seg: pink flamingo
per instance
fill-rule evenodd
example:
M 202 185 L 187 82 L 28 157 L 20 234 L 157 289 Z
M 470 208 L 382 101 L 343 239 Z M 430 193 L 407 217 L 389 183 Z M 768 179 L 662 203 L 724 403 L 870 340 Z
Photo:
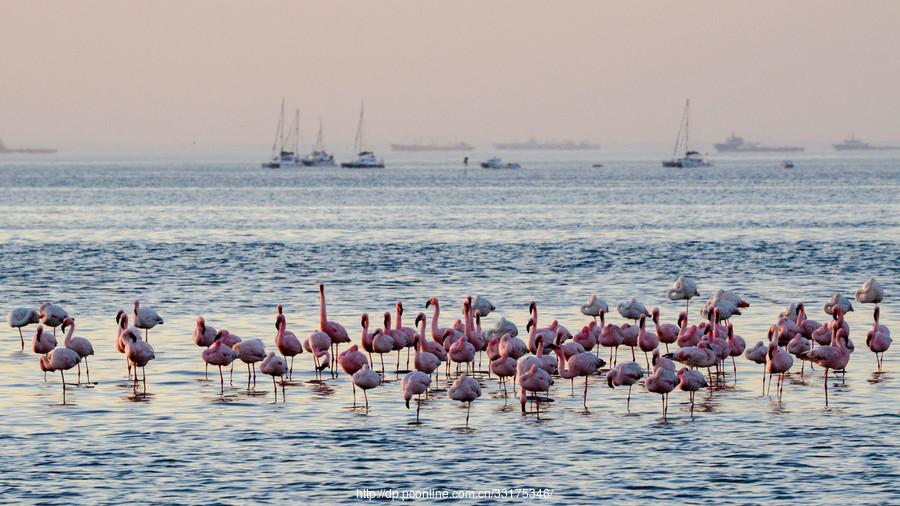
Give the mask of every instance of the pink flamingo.
M 805 369 L 805 363 L 809 358 L 805 354 L 812 349 L 811 342 L 802 335 L 803 334 L 797 333 L 788 343 L 786 348 L 789 353 L 801 361 L 801 378 Z
M 80 359 L 79 355 L 74 351 L 67 348 L 59 348 L 51 350 L 47 355 L 39 356 L 39 363 L 41 370 L 45 373 L 59 371 L 61 375 L 61 379 L 63 391 L 63 404 L 66 404 L 66 391 L 64 375 L 64 370 L 69 370 L 74 367 L 79 363 Z
M 615 365 L 617 361 L 617 353 L 618 347 L 624 343 L 624 335 L 621 330 L 621 328 L 613 324 L 603 325 L 601 320 L 601 323 L 603 327 L 598 338 L 598 344 L 601 346 L 610 348 L 610 358 L 609 363 Z M 615 359 L 613 356 L 613 352 L 615 349 Z M 601 319 L 603 318 L 601 313 Z
M 645 326 L 646 316 L 642 314 L 640 317 L 639 330 L 637 338 L 637 343 L 640 348 L 645 354 L 645 359 L 647 363 L 647 369 L 650 369 L 649 359 L 648 358 L 647 353 L 657 349 L 659 342 L 658 336 L 651 332 L 645 331 Z
M 675 372 L 675 364 L 671 359 L 661 356 L 659 349 L 654 349 L 651 360 L 651 364 L 654 369 L 658 367 L 663 367 Z
M 649 392 L 660 394 L 662 399 L 663 407 L 663 418 L 667 421 L 668 394 L 677 386 L 679 382 L 678 378 L 674 372 L 664 367 L 657 367 L 647 378 L 645 382 L 645 387 Z
M 873 315 L 874 319 L 872 329 L 867 334 L 866 343 L 870 350 L 875 353 L 878 371 L 881 371 L 883 366 L 883 355 L 889 348 L 892 341 L 889 328 L 885 325 L 879 324 L 880 308 L 876 304 Z M 874 278 L 870 278 L 870 281 L 874 281 Z
M 216 341 L 222 341 L 224 346 L 228 347 L 233 349 L 234 345 L 241 342 L 243 340 L 240 337 L 232 333 L 226 329 L 222 329 L 217 332 L 215 337 Z M 230 368 L 230 384 L 233 384 L 233 370 L 234 366 L 233 361 Z
M 586 399 L 589 377 L 595 373 L 598 369 L 604 365 L 604 362 L 592 353 L 584 352 L 574 354 L 570 357 L 566 358 L 560 345 L 553 345 L 553 349 L 557 356 L 558 362 L 558 371 L 560 376 L 565 379 L 571 379 L 574 383 L 574 378 L 582 376 L 585 377 L 584 391 L 583 396 L 583 406 L 587 411 Z
M 784 374 L 793 366 L 793 358 L 787 351 L 779 347 L 775 339 L 769 345 L 767 356 L 766 367 L 769 377 L 769 392 L 771 388 L 771 379 L 773 374 L 779 374 L 778 381 L 777 393 L 780 400 L 783 390 L 783 382 Z
M 421 371 L 415 370 L 405 375 L 401 381 L 401 386 L 403 397 L 408 410 L 410 406 L 410 401 L 413 395 L 418 395 L 416 421 L 417 425 L 419 422 L 419 416 L 421 404 L 421 394 L 425 393 L 431 382 L 431 377 Z
M 768 348 L 762 341 L 758 341 L 753 347 L 749 348 L 745 351 L 745 357 L 752 362 L 763 365 L 763 373 L 762 380 L 763 388 L 762 395 L 765 395 L 766 361 L 766 356 L 768 352 Z M 772 336 L 774 332 L 774 327 L 770 328 L 769 342 L 771 342 Z
M 51 303 L 42 303 L 39 307 L 38 312 L 40 319 L 40 323 L 46 326 L 53 328 L 54 337 L 56 332 L 56 328 L 62 324 L 62 321 L 69 315 L 61 306 Z
M 339 344 L 344 343 L 349 343 L 351 340 L 345 328 L 336 322 L 328 320 L 327 316 L 325 294 L 324 284 L 319 284 L 320 304 L 319 325 L 321 331 L 328 335 L 333 345 L 332 356 L 336 359 L 339 353 Z M 331 364 L 331 366 L 333 372 L 337 364 Z
M 208 349 L 216 340 L 217 330 L 214 328 L 206 325 L 203 317 L 197 317 L 196 324 L 192 336 L 193 343 L 200 347 L 204 347 Z M 205 367 L 205 376 L 208 380 L 208 362 Z M 127 316 L 120 317 L 127 320 Z
M 807 355 L 811 361 L 825 368 L 825 378 L 824 383 L 826 408 L 828 405 L 828 370 L 844 370 L 849 362 L 850 355 L 850 351 L 846 346 L 847 333 L 835 321 L 834 324 L 832 341 L 830 345 L 826 345 L 820 346 L 809 351 Z
M 360 344 L 365 352 L 368 354 L 369 363 L 373 364 L 371 355 L 374 351 L 372 342 L 375 332 L 368 332 L 369 322 L 369 317 L 367 313 L 363 313 L 361 317 L 362 334 Z
M 510 333 L 505 333 L 500 339 L 500 350 L 501 355 L 505 354 L 511 358 L 517 360 L 528 353 L 527 347 L 523 341 Z
M 238 353 L 238 358 L 247 365 L 248 373 L 248 389 L 250 388 L 251 378 L 251 368 L 252 370 L 252 377 L 254 388 L 256 383 L 256 363 L 264 360 L 267 356 L 263 342 L 259 339 L 254 338 L 240 341 L 232 345 L 232 349 Z
M 217 340 L 211 347 L 202 351 L 201 355 L 203 360 L 209 365 L 218 366 L 220 374 L 220 392 L 224 394 L 224 378 L 222 372 L 222 367 L 231 365 L 234 360 L 238 357 L 238 353 L 231 348 L 224 344 L 223 340 Z
M 300 341 L 293 332 L 286 330 L 286 317 L 280 311 L 282 305 L 278 305 L 279 313 L 276 318 L 276 326 L 278 329 L 275 339 L 276 347 L 283 357 L 286 364 L 287 362 L 287 357 L 291 357 L 290 365 L 288 369 L 288 380 L 292 379 L 292 372 L 294 357 L 302 353 L 303 349 L 302 345 Z
M 396 314 L 395 330 L 400 330 L 406 334 L 407 350 L 407 362 L 406 369 L 409 369 L 410 357 L 410 348 L 414 348 L 413 340 L 417 333 L 415 329 L 408 327 L 402 326 L 402 316 L 404 311 L 402 303 L 398 301 L 395 308 Z
M 381 362 L 382 368 L 381 372 L 382 376 L 385 374 L 385 370 L 383 356 L 385 353 L 389 353 L 394 350 L 394 340 L 392 336 L 385 333 L 380 329 L 376 329 L 372 336 L 372 348 L 374 353 L 379 354 Z
M 696 346 L 698 345 L 705 331 L 697 325 L 688 326 L 688 317 L 687 313 L 681 312 L 678 320 L 680 329 L 677 337 L 676 338 L 676 342 L 680 348 Z
M 158 325 L 164 324 L 163 318 L 154 310 L 150 308 L 140 308 L 139 300 L 135 300 L 133 313 L 134 315 L 134 326 L 145 331 L 144 341 L 149 342 L 149 329 L 151 329 Z
M 691 409 L 691 418 L 693 419 L 694 408 L 695 404 L 695 392 L 708 386 L 706 379 L 699 371 L 688 369 L 683 367 L 676 373 L 679 381 L 678 386 L 682 391 L 686 391 L 690 393 Z
M 457 363 L 457 373 L 459 370 L 459 364 L 464 363 L 466 364 L 466 371 L 469 371 L 469 366 L 474 360 L 475 352 L 475 348 L 468 339 L 462 338 L 457 340 L 449 347 L 448 354 L 450 361 Z
M 144 341 L 140 340 L 139 331 L 135 332 L 122 333 L 125 340 L 125 355 L 134 372 L 134 385 L 136 386 L 138 382 L 137 375 L 137 369 L 141 367 L 142 373 L 142 382 L 145 390 L 146 388 L 146 373 L 145 368 L 148 363 L 155 358 L 155 354 L 151 345 Z
M 689 313 L 689 305 L 690 299 L 700 294 L 697 288 L 697 284 L 694 279 L 681 274 L 676 280 L 671 288 L 667 293 L 668 298 L 673 301 L 678 300 L 686 300 L 686 306 L 685 313 Z
M 451 328 L 445 328 L 439 327 L 438 322 L 440 311 L 439 301 L 437 297 L 433 297 L 427 301 L 425 307 L 427 310 L 432 304 L 434 307 L 434 311 L 431 324 L 432 339 L 442 345 L 444 344 L 444 339 L 448 332 L 448 330 L 451 331 L 453 335 L 462 335 L 462 332 Z
M 632 356 L 632 360 L 635 361 L 636 357 L 634 348 L 638 346 L 637 339 L 640 332 L 640 327 L 625 323 L 620 326 L 621 333 L 623 337 L 623 345 L 631 348 Z
M 550 375 L 544 370 L 538 367 L 537 363 L 531 362 L 529 367 L 525 371 L 520 370 L 518 376 L 520 388 L 520 402 L 522 414 L 526 413 L 525 405 L 526 401 L 526 395 L 529 391 L 535 394 L 534 402 L 536 403 L 537 413 L 538 418 L 540 414 L 540 400 L 536 398 L 536 392 L 548 392 L 553 381 Z M 522 364 L 521 359 L 519 364 Z
M 544 328 L 538 327 L 538 312 L 536 303 L 533 299 L 529 305 L 530 320 L 533 328 L 535 329 L 535 333 L 529 333 L 529 350 L 532 354 L 536 354 L 536 350 L 534 346 L 534 337 L 541 334 L 544 338 L 543 341 L 546 347 L 549 347 L 556 337 L 557 333 L 555 329 L 550 327 Z
M 351 376 L 354 387 L 354 407 L 356 403 L 355 390 L 358 387 L 363 390 L 364 396 L 366 413 L 369 409 L 369 405 L 367 397 L 367 390 L 372 389 L 380 385 L 382 381 L 381 375 L 370 369 L 368 363 L 363 363 L 361 367 L 355 372 Z
M 320 371 L 330 366 L 330 360 L 327 362 L 319 360 L 328 357 L 329 349 L 333 349 L 334 344 L 329 335 L 322 331 L 313 331 L 303 343 L 303 348 L 313 355 L 315 374 L 321 380 Z
M 78 384 L 80 384 L 80 361 L 83 360 L 85 362 L 87 374 L 87 382 L 91 384 L 87 357 L 94 354 L 94 350 L 91 343 L 88 339 L 81 337 L 74 337 L 75 323 L 74 318 L 70 317 L 66 317 L 62 324 L 62 329 L 65 333 L 68 325 L 68 331 L 66 335 L 64 343 L 65 347 L 74 351 L 79 355 L 78 374 Z
M 506 384 L 506 378 L 512 377 L 515 378 L 517 367 L 516 359 L 512 358 L 509 354 L 509 347 L 505 347 L 501 345 L 501 339 L 493 338 L 490 343 L 496 343 L 498 351 L 497 356 L 491 359 L 489 366 L 489 370 L 493 373 L 497 375 L 504 390 L 504 399 L 507 395 Z M 508 337 L 508 334 L 503 337 Z
M 472 402 L 482 395 L 481 387 L 478 381 L 463 374 L 459 376 L 450 388 L 448 392 L 449 398 L 458 401 L 467 403 L 466 428 L 468 428 L 469 416 Z
M 37 324 L 35 335 L 32 340 L 32 347 L 33 353 L 41 355 L 47 355 L 57 347 L 57 341 L 54 335 L 44 332 L 44 328 L 42 324 Z M 45 372 L 45 382 L 46 380 L 46 369 Z
M 20 335 L 21 346 L 21 350 L 24 350 L 24 337 L 21 329 L 31 324 L 36 324 L 40 322 L 40 316 L 36 310 L 24 307 L 19 307 L 10 311 L 7 316 L 7 322 L 11 328 L 17 328 Z
M 441 363 L 440 359 L 432 353 L 426 351 L 425 345 L 426 337 L 425 339 L 426 318 L 425 314 L 420 312 L 416 318 L 415 323 L 419 328 L 419 332 L 414 337 L 414 344 L 415 350 L 414 363 L 415 369 L 429 375 L 433 374 L 437 370 Z
M 597 318 L 608 311 L 608 304 L 603 300 L 598 298 L 596 293 L 589 298 L 588 302 L 580 307 L 580 310 L 583 315 L 592 317 L 595 324 Z
M 264 374 L 270 375 L 272 377 L 274 392 L 274 403 L 277 403 L 277 393 L 278 391 L 275 379 L 276 375 L 281 378 L 282 388 L 282 394 L 283 402 L 286 402 L 285 391 L 285 375 L 288 371 L 287 363 L 282 357 L 278 356 L 273 352 L 269 352 L 260 366 L 260 371 Z
M 820 327 L 820 323 L 816 321 L 808 319 L 805 311 L 805 307 L 803 303 L 799 303 L 797 306 L 797 312 L 796 323 L 801 329 L 803 337 L 810 339 L 812 338 L 812 334 Z
M 581 346 L 586 351 L 590 351 L 594 349 L 597 344 L 597 338 L 599 335 L 599 330 L 596 321 L 592 321 L 586 326 L 585 326 L 573 336 L 573 341 Z
M 676 343 L 680 330 L 679 325 L 668 323 L 664 324 L 659 324 L 660 316 L 660 312 L 658 307 L 655 307 L 652 312 L 652 316 L 655 326 L 659 342 L 666 344 L 666 352 L 669 352 L 668 344 Z M 679 317 L 679 323 L 680 325 L 680 315 Z
M 526 325 L 526 332 L 528 332 L 528 351 L 535 355 L 542 353 L 547 350 L 539 350 L 537 344 L 539 339 L 547 348 L 550 345 L 546 343 L 551 343 L 557 338 L 557 332 L 546 329 L 538 329 L 535 322 L 534 318 L 530 317 Z
M 128 318 L 123 309 L 119 309 L 116 318 L 117 326 L 117 334 L 115 344 L 116 350 L 124 355 L 125 351 L 125 345 L 127 340 L 141 340 L 140 330 L 135 327 L 128 327 Z M 131 379 L 131 365 L 126 357 L 127 374 L 128 378 Z
M 701 339 L 697 346 L 682 348 L 674 352 L 666 354 L 665 358 L 679 362 L 693 368 L 707 368 L 709 380 L 710 385 L 712 384 L 711 375 L 709 368 L 717 364 L 718 360 L 716 352 L 711 349 L 709 340 Z
M 627 411 L 630 412 L 630 400 L 632 387 L 636 382 L 643 377 L 643 372 L 639 365 L 635 362 L 624 362 L 614 367 L 607 372 L 606 377 L 609 387 L 613 388 L 616 386 L 628 386 L 627 407 Z
M 390 336 L 392 339 L 392 350 L 397 352 L 397 362 L 395 372 L 399 374 L 400 355 L 400 351 L 406 347 L 407 347 L 409 340 L 407 333 L 403 330 L 391 328 L 391 316 L 389 312 L 384 312 L 384 328 L 383 333 Z
M 740 336 L 734 334 L 733 327 L 730 321 L 727 326 L 728 330 L 728 335 L 726 341 L 729 346 L 729 354 L 733 363 L 733 373 L 736 383 L 736 363 L 734 357 L 742 355 L 746 348 L 746 341 Z
M 351 376 L 351 377 L 364 366 L 368 366 L 369 362 L 365 354 L 359 351 L 358 345 L 353 345 L 339 354 L 338 361 L 344 372 Z M 355 383 L 352 383 L 353 388 L 354 406 L 356 405 L 356 388 Z

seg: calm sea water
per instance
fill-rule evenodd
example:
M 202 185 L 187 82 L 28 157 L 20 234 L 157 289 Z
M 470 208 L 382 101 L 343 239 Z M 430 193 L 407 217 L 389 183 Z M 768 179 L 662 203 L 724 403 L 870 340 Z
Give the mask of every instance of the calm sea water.
M 91 359 L 93 386 L 70 387 L 63 407 L 58 374 L 45 383 L 33 353 L 21 353 L 14 329 L 0 330 L 0 501 L 68 504 L 75 502 L 358 502 L 357 489 L 436 490 L 553 489 L 553 498 L 527 502 L 582 504 L 614 499 L 628 503 L 666 502 L 899 503 L 900 361 L 896 348 L 887 353 L 881 375 L 864 343 L 872 309 L 858 304 L 848 318 L 856 346 L 845 381 L 831 387 L 831 407 L 824 408 L 821 369 L 788 375 L 783 400 L 760 396 L 761 367 L 741 359 L 724 389 L 698 395 L 697 416 L 691 421 L 687 394 L 672 392 L 668 424 L 661 419 L 660 398 L 636 386 L 628 415 L 623 390 L 610 390 L 600 378 L 591 378 L 588 413 L 565 381 L 557 380 L 544 416 L 521 416 L 515 399 L 504 400 L 496 381 L 483 378 L 484 396 L 473 404 L 470 430 L 464 430 L 465 406 L 438 394 L 423 405 L 421 426 L 403 404 L 397 377 L 370 393 L 371 412 L 354 409 L 347 375 L 315 383 L 309 354 L 299 355 L 285 404 L 273 405 L 267 376 L 250 392 L 241 366 L 220 396 L 218 381 L 205 381 L 198 349 L 190 342 L 193 319 L 202 314 L 211 325 L 273 344 L 274 305 L 284 303 L 291 328 L 302 337 L 317 326 L 317 282 L 327 283 L 330 315 L 358 338 L 360 313 L 381 314 L 402 299 L 409 326 L 429 296 L 441 297 L 445 324 L 458 317 L 461 299 L 468 293 L 486 294 L 499 309 L 484 325 L 505 314 L 524 330 L 528 301 L 537 299 L 545 324 L 556 317 L 572 330 L 587 322 L 577 308 L 594 292 L 613 305 L 632 296 L 661 309 L 664 320 L 673 322 L 681 305 L 665 300 L 665 291 L 680 272 L 696 277 L 705 296 L 722 287 L 739 291 L 753 304 L 735 323 L 736 332 L 754 344 L 789 302 L 806 301 L 813 319 L 824 319 L 822 305 L 835 290 L 850 294 L 871 274 L 879 278 L 886 290 L 882 322 L 900 331 L 900 158 L 805 156 L 788 172 L 770 158 L 721 158 L 713 168 L 681 171 L 660 168 L 658 157 L 523 153 L 510 156 L 525 165 L 521 171 L 463 170 L 456 155 L 393 155 L 386 171 L 308 170 L 265 171 L 252 156 L 240 162 L 206 158 L 97 156 L 0 159 L 0 302 L 3 310 L 53 299 L 78 318 L 78 334 L 92 339 L 97 355 Z M 147 369 L 147 395 L 135 395 L 114 345 L 114 313 L 137 298 L 161 312 L 167 322 L 150 333 L 158 357 Z

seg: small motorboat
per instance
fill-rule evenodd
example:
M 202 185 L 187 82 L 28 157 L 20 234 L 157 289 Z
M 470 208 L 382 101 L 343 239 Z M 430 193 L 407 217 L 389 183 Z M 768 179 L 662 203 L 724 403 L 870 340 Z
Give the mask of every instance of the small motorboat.
M 362 151 L 358 153 L 356 161 L 346 162 L 341 163 L 341 167 L 346 168 L 366 169 L 385 168 L 384 161 L 377 159 L 374 153 L 370 151 Z
M 521 165 L 517 163 L 505 163 L 499 158 L 495 157 L 481 163 L 481 167 L 487 169 L 520 169 Z
M 601 163 L 596 163 L 591 166 L 594 168 L 602 168 L 604 165 Z
M 795 167 L 795 165 L 792 161 L 788 160 L 785 160 L 781 162 L 781 167 L 785 169 L 790 169 Z

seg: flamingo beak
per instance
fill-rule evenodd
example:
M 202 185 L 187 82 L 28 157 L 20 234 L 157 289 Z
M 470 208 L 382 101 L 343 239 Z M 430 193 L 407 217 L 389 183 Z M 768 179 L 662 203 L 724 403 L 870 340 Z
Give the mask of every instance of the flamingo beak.
M 407 410 L 408 409 L 410 408 L 410 402 L 408 398 L 405 402 Z
M 430 298 L 429 300 L 426 301 L 425 307 L 427 310 L 430 306 L 432 302 Z

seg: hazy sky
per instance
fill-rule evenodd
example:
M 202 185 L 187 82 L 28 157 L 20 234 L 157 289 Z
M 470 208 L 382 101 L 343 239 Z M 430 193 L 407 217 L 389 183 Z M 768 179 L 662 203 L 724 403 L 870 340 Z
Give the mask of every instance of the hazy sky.
M 692 98 L 692 136 L 700 142 L 714 142 L 734 130 L 748 138 L 768 142 L 833 141 L 854 132 L 870 141 L 900 141 L 900 1 L 755 1 L 751 2 L 451 1 L 334 1 L 312 2 L 239 1 L 0 1 L 0 136 L 10 144 L 88 145 L 270 143 L 281 97 L 302 110 L 306 140 L 312 140 L 317 115 L 325 117 L 326 140 L 333 144 L 351 144 L 361 98 L 366 100 L 367 137 L 373 144 L 428 136 L 481 143 L 530 137 L 588 139 L 607 144 L 673 142 L 685 97 Z

